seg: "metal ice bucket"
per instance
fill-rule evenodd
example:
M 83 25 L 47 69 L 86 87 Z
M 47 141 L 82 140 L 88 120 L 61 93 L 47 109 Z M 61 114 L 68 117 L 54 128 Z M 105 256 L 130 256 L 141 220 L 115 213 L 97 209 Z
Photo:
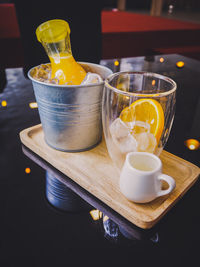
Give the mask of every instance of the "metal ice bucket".
M 33 68 L 29 71 L 28 75 L 32 82 L 37 103 L 46 143 L 50 146 L 61 151 L 74 152 L 89 150 L 100 142 L 102 134 L 101 107 L 102 103 L 102 95 L 104 84 L 104 82 L 87 85 L 59 85 L 49 84 L 38 81 L 32 77 Z M 88 67 L 94 72 L 100 75 L 104 79 L 113 72 L 109 69 L 100 65 L 89 63 L 80 63 L 86 70 Z

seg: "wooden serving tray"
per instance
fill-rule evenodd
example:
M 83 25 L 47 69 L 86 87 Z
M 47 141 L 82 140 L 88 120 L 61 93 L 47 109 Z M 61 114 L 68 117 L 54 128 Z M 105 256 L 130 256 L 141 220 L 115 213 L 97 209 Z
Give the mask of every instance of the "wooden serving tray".
M 197 180 L 200 173 L 200 168 L 191 163 L 165 151 L 162 152 L 160 157 L 163 164 L 163 172 L 173 177 L 176 181 L 176 188 L 170 195 L 158 198 L 150 203 L 144 204 L 138 204 L 131 202 L 124 197 L 120 191 L 119 186 L 119 175 L 113 164 L 107 152 L 107 150 L 104 140 L 96 147 L 88 151 L 76 153 L 69 153 L 56 150 L 48 146 L 45 141 L 41 124 L 40 124 L 24 130 L 20 133 L 20 137 L 23 144 L 64 174 L 68 176 L 74 181 L 89 192 L 132 223 L 143 229 L 148 229 L 153 227 L 167 212 L 187 191 L 195 182 Z

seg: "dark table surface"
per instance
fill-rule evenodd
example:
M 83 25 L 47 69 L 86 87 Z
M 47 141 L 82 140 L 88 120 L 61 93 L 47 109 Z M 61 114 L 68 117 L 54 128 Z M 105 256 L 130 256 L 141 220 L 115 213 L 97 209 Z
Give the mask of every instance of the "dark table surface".
M 6 69 L 8 82 L 6 87 L 0 95 L 1 105 L 6 101 L 7 106 L 0 105 L 0 142 L 1 146 L 0 161 L 0 266 L 5 267 L 71 266 L 185 266 L 199 266 L 200 218 L 200 185 L 199 180 L 156 226 L 150 230 L 142 230 L 131 224 L 106 206 L 32 152 L 21 144 L 19 137 L 19 132 L 26 128 L 40 123 L 38 112 L 37 108 L 31 109 L 28 103 L 35 102 L 32 86 L 30 81 L 24 78 L 22 69 Z M 200 132 L 200 62 L 196 60 L 187 58 L 180 55 L 162 55 L 164 61 L 160 62 L 161 55 L 150 58 L 139 57 L 119 60 L 119 65 L 115 66 L 115 60 L 102 61 L 101 64 L 108 66 L 115 71 L 124 70 L 145 70 L 163 74 L 172 78 L 177 82 L 177 99 L 175 120 L 165 150 L 185 159 L 200 167 L 200 149 L 192 151 L 185 146 L 184 141 L 190 138 L 199 140 Z M 46 181 L 52 177 L 56 177 L 60 180 L 65 179 L 67 185 L 66 190 L 68 205 L 65 210 L 56 208 L 47 199 L 47 186 Z M 176 62 L 181 60 L 186 64 L 180 69 L 176 67 Z M 99 216 L 96 220 L 90 215 L 94 213 Z M 30 173 L 26 173 L 26 168 L 30 168 Z M 73 193 L 71 189 L 77 193 Z

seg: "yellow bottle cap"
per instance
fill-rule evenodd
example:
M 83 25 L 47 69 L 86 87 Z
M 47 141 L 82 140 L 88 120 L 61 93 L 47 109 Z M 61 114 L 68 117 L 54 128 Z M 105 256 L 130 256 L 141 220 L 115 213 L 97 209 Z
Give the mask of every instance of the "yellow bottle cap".
M 36 35 L 39 42 L 47 43 L 51 43 L 58 42 L 64 39 L 65 39 L 66 36 L 70 34 L 70 29 L 69 25 L 66 21 L 58 19 L 53 19 L 55 20 L 50 20 L 43 23 L 36 29 Z

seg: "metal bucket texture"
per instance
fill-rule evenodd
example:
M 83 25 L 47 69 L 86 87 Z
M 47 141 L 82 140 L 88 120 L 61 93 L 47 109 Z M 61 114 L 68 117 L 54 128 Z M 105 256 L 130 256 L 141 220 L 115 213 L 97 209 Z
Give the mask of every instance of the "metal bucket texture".
M 100 142 L 102 135 L 102 122 L 101 117 L 102 95 L 104 84 L 104 82 L 86 85 L 59 85 L 49 84 L 38 81 L 32 77 L 33 68 L 29 71 L 28 75 L 32 82 L 36 99 L 38 105 L 38 109 L 44 133 L 45 140 L 48 145 L 58 150 L 70 152 L 78 152 L 88 150 L 95 146 Z M 100 75 L 104 79 L 113 72 L 111 70 L 103 66 L 97 64 L 78 62 L 86 69 L 88 69 Z

